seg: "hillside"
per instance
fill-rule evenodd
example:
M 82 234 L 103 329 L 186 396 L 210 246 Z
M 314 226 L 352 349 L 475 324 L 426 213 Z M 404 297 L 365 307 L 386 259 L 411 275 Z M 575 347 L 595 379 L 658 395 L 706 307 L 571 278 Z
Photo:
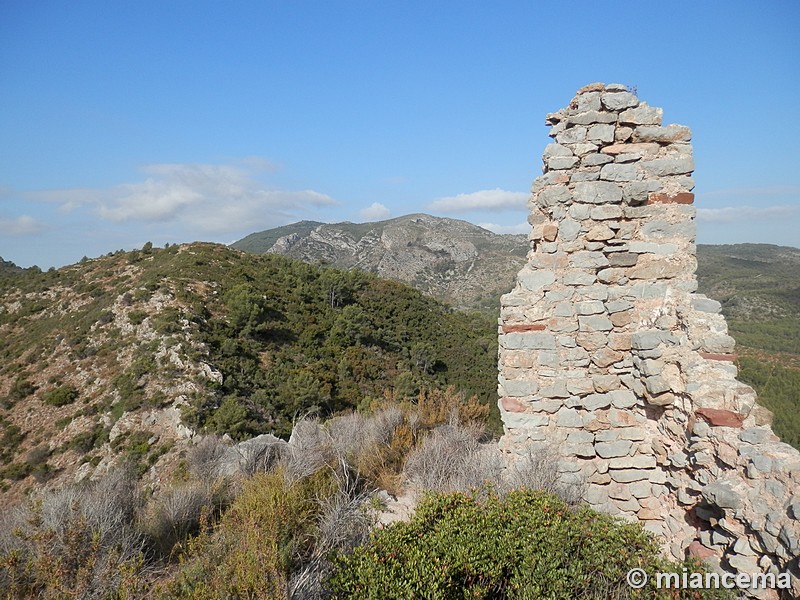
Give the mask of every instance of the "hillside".
M 330 224 L 305 221 L 251 234 L 231 246 L 255 254 L 273 253 L 344 269 L 355 268 L 407 283 L 426 293 L 460 308 L 497 310 L 498 305 L 487 302 L 486 284 L 499 296 L 510 288 L 528 250 L 527 236 L 493 233 L 464 221 L 421 214 L 413 214 L 385 221 L 357 224 L 347 222 Z M 800 249 L 763 244 L 697 245 L 699 291 L 722 302 L 725 317 L 738 321 L 760 321 L 800 317 Z
M 323 224 L 306 221 L 250 235 L 233 244 L 234 248 L 255 253 L 276 253 L 312 263 L 328 264 L 341 269 L 355 268 L 412 285 L 421 291 L 460 309 L 480 309 L 494 312 L 499 305 L 499 296 L 510 289 L 527 253 L 527 238 L 523 235 L 498 235 L 467 222 L 421 214 L 413 214 L 385 221 L 360 224 L 349 223 Z
M 19 273 L 23 271 L 23 269 L 12 262 L 4 260 L 0 256 L 0 278 L 7 275 L 11 275 Z
M 282 254 L 313 263 L 326 263 L 342 268 L 357 268 L 402 281 L 456 307 L 477 310 L 494 315 L 499 309 L 499 296 L 511 288 L 528 248 L 527 236 L 494 234 L 463 221 L 422 215 L 411 215 L 386 221 L 362 224 L 343 223 L 327 224 L 304 222 L 253 234 L 234 244 L 238 248 L 252 252 Z M 699 292 L 720 301 L 740 356 L 740 378 L 755 387 L 762 403 L 777 414 L 775 428 L 785 441 L 800 447 L 800 413 L 797 409 L 800 386 L 800 249 L 763 244 L 738 244 L 734 245 L 697 245 Z
M 490 318 L 454 312 L 411 288 L 356 271 L 344 272 L 309 265 L 276 255 L 256 256 L 209 243 L 154 249 L 148 243 L 142 251 L 115 254 L 44 273 L 32 270 L 0 280 L 0 440 L 0 471 L 5 489 L 18 493 L 46 480 L 64 481 L 109 470 L 119 456 L 135 461 L 138 471 L 155 481 L 176 464 L 182 443 L 198 430 L 227 434 L 238 440 L 269 431 L 287 437 L 296 418 L 311 414 L 325 416 L 390 397 L 398 400 L 415 397 L 421 389 L 443 389 L 450 385 L 487 403 L 495 394 L 496 334 Z

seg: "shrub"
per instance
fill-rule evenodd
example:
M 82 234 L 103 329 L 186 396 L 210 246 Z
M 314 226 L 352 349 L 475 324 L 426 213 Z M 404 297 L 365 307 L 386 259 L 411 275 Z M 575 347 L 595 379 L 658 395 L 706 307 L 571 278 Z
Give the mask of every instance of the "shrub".
M 57 387 L 44 393 L 42 397 L 43 402 L 46 404 L 57 407 L 61 407 L 73 403 L 78 397 L 78 390 L 71 385 L 65 384 Z
M 121 590 L 131 594 L 138 586 L 132 575 L 141 564 L 141 538 L 132 526 L 137 505 L 136 487 L 129 473 L 123 469 L 90 486 L 72 486 L 42 494 L 22 509 L 4 514 L 1 529 L 6 531 L 0 538 L 0 588 L 7 592 L 9 597 L 85 598 L 120 597 L 115 593 Z
M 405 464 L 405 472 L 420 489 L 431 491 L 466 491 L 488 483 L 498 485 L 502 466 L 500 454 L 493 446 L 485 446 L 480 443 L 483 433 L 479 428 L 456 424 L 443 425 L 433 431 L 413 450 L 409 454 Z
M 128 314 L 128 318 L 131 324 L 135 325 L 139 325 L 147 318 L 148 314 L 145 310 L 131 310 Z
M 95 424 L 91 429 L 78 433 L 68 442 L 67 447 L 81 454 L 85 454 L 95 448 L 101 447 L 109 438 L 109 430 L 100 424 Z
M 689 590 L 673 596 L 674 590 L 660 590 L 650 587 L 640 593 L 630 589 L 625 582 L 626 573 L 633 567 L 643 568 L 650 574 L 659 571 L 681 572 L 681 565 L 671 565 L 659 557 L 659 549 L 654 539 L 638 525 L 624 523 L 586 508 L 573 510 L 557 497 L 535 491 L 513 491 L 504 498 L 490 491 L 472 494 L 456 493 L 427 495 L 410 522 L 402 522 L 374 532 L 369 542 L 334 559 L 335 571 L 330 581 L 335 598 L 392 599 L 421 597 L 442 599 L 487 598 L 571 600 L 575 598 L 601 599 L 614 598 L 710 598 L 727 597 L 714 590 L 705 591 Z M 692 564 L 690 570 L 701 569 Z
M 213 482 L 220 475 L 219 470 L 223 459 L 230 446 L 221 437 L 214 435 L 207 435 L 200 437 L 197 441 L 189 450 L 187 454 L 187 464 L 190 474 L 199 481 Z
M 36 386 L 25 379 L 20 375 L 15 381 L 10 390 L 8 396 L 14 402 L 21 400 L 33 394 L 36 390 Z
M 241 493 L 224 514 L 216 531 L 207 529 L 189 542 L 183 568 L 174 580 L 167 584 L 169 597 L 198 599 L 235 598 L 285 598 L 288 594 L 290 575 L 300 558 L 309 554 L 314 532 L 314 515 L 320 509 L 315 497 L 330 495 L 333 482 L 330 475 L 324 472 L 295 483 L 287 483 L 283 473 L 277 470 L 269 474 L 258 474 L 246 482 Z
M 546 447 L 536 448 L 529 447 L 526 452 L 503 472 L 503 486 L 504 490 L 525 489 L 540 490 L 558 496 L 568 504 L 573 506 L 577 505 L 584 499 L 586 485 L 583 479 L 565 480 L 566 475 L 558 472 L 557 458 L 553 454 L 546 452 Z
M 176 545 L 184 542 L 190 534 L 197 534 L 204 514 L 219 508 L 219 503 L 215 502 L 214 492 L 210 487 L 200 482 L 190 482 L 185 484 L 162 491 L 160 495 L 150 501 L 142 519 L 142 529 L 147 539 L 148 545 L 157 557 L 169 557 Z
M 0 471 L 0 478 L 10 479 L 15 481 L 22 480 L 30 474 L 32 469 L 31 465 L 25 462 L 17 463 L 19 462 L 13 462 L 1 470 Z
M 19 445 L 25 437 L 20 427 L 7 421 L 0 416 L 0 426 L 2 429 L 2 436 L 0 436 L 0 462 L 4 463 L 8 462 L 16 455 L 16 451 Z

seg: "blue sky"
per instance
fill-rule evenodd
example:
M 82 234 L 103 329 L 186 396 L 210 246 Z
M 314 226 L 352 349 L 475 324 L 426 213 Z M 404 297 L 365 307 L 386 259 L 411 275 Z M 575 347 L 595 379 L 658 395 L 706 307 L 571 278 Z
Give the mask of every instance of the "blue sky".
M 303 219 L 364 221 L 423 211 L 467 220 L 505 232 L 524 229 L 526 193 L 541 167 L 541 152 L 549 140 L 543 116 L 567 104 L 579 87 L 598 80 L 635 86 L 641 99 L 664 108 L 666 122 L 690 125 L 694 135 L 699 243 L 761 242 L 800 246 L 800 34 L 800 2 L 775 2 L 547 2 L 319 1 L 241 2 L 0 0 L 0 256 L 23 265 L 58 266 L 121 248 L 198 240 L 231 242 L 249 233 Z

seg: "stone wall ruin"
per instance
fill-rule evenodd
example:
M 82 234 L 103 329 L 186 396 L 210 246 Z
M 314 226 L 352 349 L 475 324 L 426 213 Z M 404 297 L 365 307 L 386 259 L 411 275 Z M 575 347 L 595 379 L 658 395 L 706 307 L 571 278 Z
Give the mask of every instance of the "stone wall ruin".
M 503 297 L 499 327 L 499 404 L 505 431 L 500 447 L 512 457 L 539 443 L 557 451 L 563 477 L 587 481 L 587 501 L 594 507 L 643 524 L 663 541 L 665 552 L 679 559 L 689 554 L 703 559 L 722 572 L 791 574 L 792 597 L 800 597 L 800 453 L 778 439 L 770 429 L 771 413 L 757 404 L 755 391 L 736 380 L 734 345 L 717 302 L 696 293 L 695 213 L 691 132 L 685 125 L 662 125 L 662 109 L 646 105 L 622 85 L 593 84 L 581 89 L 566 108 L 546 116 L 554 142 L 545 147 L 543 174 L 534 181 L 530 203 L 531 245 L 527 265 L 519 272 L 515 289 Z M 777 597 L 775 590 L 751 590 L 756 597 Z

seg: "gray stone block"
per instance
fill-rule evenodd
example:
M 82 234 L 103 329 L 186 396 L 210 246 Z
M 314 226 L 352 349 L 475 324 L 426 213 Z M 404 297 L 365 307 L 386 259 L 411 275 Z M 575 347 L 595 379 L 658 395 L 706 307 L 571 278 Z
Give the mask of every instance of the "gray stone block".
M 694 163 L 692 157 L 686 158 L 660 158 L 640 162 L 639 164 L 647 175 L 651 177 L 662 177 L 670 175 L 680 175 L 690 173 L 694 171 Z
M 610 143 L 614 141 L 615 126 L 608 124 L 597 124 L 589 127 L 586 138 L 587 140 L 592 141 Z
M 573 408 L 561 408 L 556 414 L 556 425 L 560 427 L 575 428 L 579 428 L 583 426 L 583 421 L 578 411 Z
M 622 188 L 624 203 L 634 205 L 641 204 L 647 201 L 650 193 L 659 191 L 662 187 L 661 182 L 650 180 L 644 181 L 636 181 L 624 184 Z
M 555 143 L 551 143 L 546 146 L 543 153 L 543 158 L 547 159 L 554 157 L 568 157 L 573 156 L 573 152 L 565 146 Z
M 568 187 L 561 185 L 547 187 L 539 193 L 536 199 L 537 202 L 540 206 L 547 207 L 555 206 L 561 204 L 568 204 L 572 199 L 572 195 Z
M 623 213 L 622 208 L 617 205 L 610 205 L 606 206 L 600 206 L 592 207 L 590 211 L 590 218 L 597 221 L 603 220 L 618 219 L 622 217 Z
M 719 313 L 721 309 L 721 305 L 718 301 L 701 296 L 693 298 L 691 302 L 694 309 L 701 312 L 716 314 Z
M 575 202 L 590 204 L 611 204 L 620 203 L 622 199 L 622 189 L 617 185 L 613 183 L 604 181 L 595 181 L 593 182 L 580 182 L 575 184 L 575 188 L 573 192 L 573 198 Z
M 691 131 L 689 127 L 678 125 L 669 125 L 667 126 L 640 126 L 635 129 L 633 136 L 634 141 L 639 142 L 668 142 L 691 141 Z
M 572 124 L 581 125 L 605 124 L 614 123 L 617 121 L 617 115 L 606 111 L 591 110 L 573 115 L 567 116 L 567 122 Z M 598 97 L 598 109 L 599 107 L 599 95 Z
M 582 271 L 569 271 L 564 275 L 563 282 L 565 285 L 572 286 L 582 286 L 594 284 L 597 280 L 596 275 Z
M 539 391 L 539 386 L 536 381 L 522 380 L 505 380 L 503 385 L 507 396 L 512 397 L 522 397 L 535 395 Z
M 537 291 L 555 282 L 556 276 L 554 272 L 542 269 L 532 270 L 524 269 L 518 273 L 517 279 L 524 288 L 531 291 Z
M 637 332 L 631 335 L 631 344 L 633 349 L 640 350 L 649 350 L 655 348 L 664 341 L 665 333 L 661 331 L 651 330 Z
M 609 266 L 608 258 L 601 252 L 595 251 L 579 251 L 574 253 L 569 258 L 571 266 L 577 269 L 595 269 Z M 589 283 L 594 283 L 594 279 L 593 281 Z
M 586 410 L 593 411 L 604 408 L 607 408 L 611 406 L 612 399 L 609 393 L 601 394 L 596 393 L 586 396 L 583 400 L 583 405 Z
M 553 157 L 546 160 L 547 167 L 551 170 L 565 170 L 570 169 L 579 162 L 579 158 L 575 156 L 569 156 L 567 157 L 560 156 L 556 157 Z
M 555 136 L 556 141 L 560 144 L 571 144 L 584 142 L 586 139 L 587 127 L 583 126 L 573 126 L 562 131 Z
M 648 481 L 651 475 L 651 471 L 647 470 L 629 469 L 617 469 L 608 471 L 612 480 L 619 483 L 629 483 L 639 481 Z
M 562 379 L 559 379 L 551 384 L 542 386 L 539 391 L 539 395 L 544 398 L 569 398 L 571 395 L 567 388 L 566 381 Z
M 619 121 L 621 124 L 642 125 L 654 125 L 661 126 L 663 115 L 663 109 L 656 107 L 652 107 L 643 101 L 639 106 L 625 110 L 619 114 Z
M 501 411 L 501 418 L 505 426 L 511 429 L 531 429 L 539 427 L 544 427 L 548 425 L 550 418 L 548 415 Z
M 723 508 L 731 509 L 735 510 L 741 508 L 743 501 L 742 497 L 729 483 L 721 481 L 717 481 L 711 483 L 703 488 L 701 492 L 706 501 L 713 505 Z
M 587 300 L 589 301 L 576 302 L 574 306 L 578 315 L 591 315 L 600 314 L 605 312 L 605 306 L 602 301 L 596 300 Z
M 612 405 L 616 408 L 623 409 L 631 408 L 637 404 L 638 400 L 631 390 L 623 389 L 618 390 L 614 390 L 608 393 L 611 398 Z
M 656 460 L 655 456 L 649 455 L 640 455 L 642 454 L 634 456 L 625 456 L 609 459 L 609 465 L 610 469 L 651 469 L 656 467 Z
M 621 164 L 613 163 L 611 164 L 607 164 L 601 168 L 600 175 L 600 180 L 619 182 L 628 182 L 635 181 L 639 175 L 635 165 L 629 164 Z
M 739 440 L 752 444 L 761 444 L 770 441 L 774 435 L 770 429 L 765 427 L 759 427 L 757 428 L 751 428 L 743 430 L 739 435 Z
M 614 158 L 606 154 L 596 153 L 588 154 L 582 157 L 581 162 L 583 166 L 598 166 L 614 162 Z
M 558 235 L 559 239 L 569 242 L 577 239 L 581 229 L 581 224 L 577 221 L 568 217 L 560 221 Z
M 613 111 L 619 111 L 630 108 L 633 108 L 639 105 L 639 99 L 632 93 L 625 91 L 619 91 L 617 92 L 606 92 L 601 95 L 601 101 L 604 107 Z
M 613 324 L 606 316 L 582 316 L 578 318 L 580 331 L 584 332 L 603 331 L 609 331 L 613 329 Z
M 603 458 L 610 458 L 626 456 L 630 453 L 633 447 L 633 442 L 626 440 L 616 440 L 618 441 L 600 442 L 595 442 L 595 448 L 598 455 Z
M 636 265 L 639 257 L 637 253 L 626 252 L 617 252 L 613 253 L 608 256 L 609 262 L 612 267 L 628 267 Z
M 526 332 L 524 333 L 508 333 L 501 337 L 501 345 L 508 349 L 556 350 L 556 338 L 552 333 L 542 332 Z
M 633 308 L 633 304 L 625 300 L 613 300 L 605 303 L 605 307 L 608 313 L 611 314 L 624 311 Z

